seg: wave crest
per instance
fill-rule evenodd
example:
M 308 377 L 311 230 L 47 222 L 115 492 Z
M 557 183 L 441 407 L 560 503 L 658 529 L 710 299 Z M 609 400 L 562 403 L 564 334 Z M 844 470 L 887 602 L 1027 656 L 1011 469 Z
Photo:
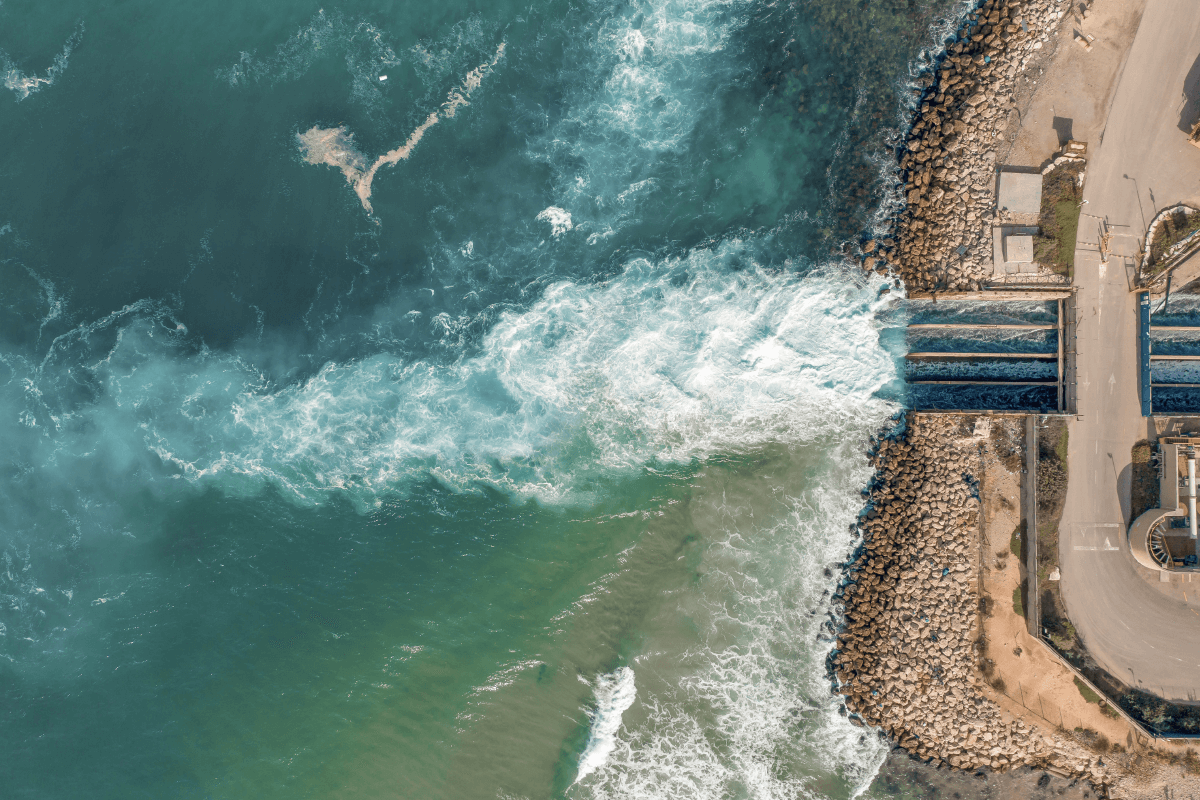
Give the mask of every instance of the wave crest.
M 590 715 L 592 726 L 587 743 L 580 757 L 578 772 L 574 783 L 577 783 L 605 764 L 616 745 L 616 737 L 621 726 L 623 714 L 633 703 L 636 698 L 636 689 L 634 673 L 630 667 L 621 667 L 612 673 L 598 677 L 594 688 L 596 705 Z

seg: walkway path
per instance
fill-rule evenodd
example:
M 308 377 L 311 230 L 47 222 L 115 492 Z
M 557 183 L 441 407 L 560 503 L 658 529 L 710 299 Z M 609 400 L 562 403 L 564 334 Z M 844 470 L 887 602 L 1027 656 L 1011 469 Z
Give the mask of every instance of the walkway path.
M 1139 574 L 1126 542 L 1132 445 L 1150 432 L 1150 421 L 1141 417 L 1138 388 L 1136 296 L 1129 292 L 1129 275 L 1140 237 L 1158 208 L 1200 197 L 1200 149 L 1189 146 L 1180 128 L 1184 81 L 1200 53 L 1200 3 L 1195 0 L 1150 0 L 1131 48 L 1099 147 L 1089 142 L 1091 153 L 1076 252 L 1075 281 L 1078 288 L 1078 408 L 1082 417 L 1071 426 L 1069 457 L 1071 474 L 1060 531 L 1062 589 L 1069 616 L 1090 653 L 1109 672 L 1131 684 L 1171 699 L 1200 699 L 1200 615 L 1188 604 L 1165 594 Z M 1107 219 L 1113 234 L 1110 262 L 1101 264 L 1098 247 L 1101 220 Z

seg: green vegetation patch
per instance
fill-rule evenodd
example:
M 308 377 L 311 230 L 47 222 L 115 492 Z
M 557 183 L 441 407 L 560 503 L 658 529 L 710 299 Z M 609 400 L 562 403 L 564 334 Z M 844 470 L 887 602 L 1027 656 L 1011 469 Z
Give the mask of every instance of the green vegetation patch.
M 1200 229 L 1200 213 L 1194 212 L 1188 215 L 1182 208 L 1164 217 L 1156 226 L 1150 250 L 1149 264 L 1151 268 L 1160 265 L 1162 258 L 1170 248 Z
M 1181 703 L 1171 703 L 1139 689 L 1127 689 L 1119 699 L 1121 707 L 1149 728 L 1155 731 L 1166 733 L 1180 733 L 1188 735 L 1200 734 L 1200 706 Z
M 1023 603 L 1023 585 L 1018 585 L 1014 590 L 1012 599 L 1014 612 L 1018 617 L 1024 617 L 1025 613 Z
M 1034 238 L 1035 261 L 1069 278 L 1073 276 L 1073 264 L 1082 196 L 1078 178 L 1086 166 L 1080 162 L 1067 162 L 1054 169 L 1044 177 L 1039 218 L 1040 233 Z
M 1019 524 L 1014 530 L 1010 538 L 1010 544 L 1009 549 L 1012 554 L 1020 559 L 1022 552 L 1022 529 Z
M 1132 447 L 1131 492 L 1131 505 L 1132 519 L 1135 519 L 1147 510 L 1158 506 L 1160 488 L 1157 472 L 1151 461 L 1152 447 L 1149 441 L 1143 439 Z
M 1065 654 L 1068 660 L 1095 686 L 1100 690 L 1098 694 L 1080 681 L 1076 680 L 1076 686 L 1087 702 L 1098 702 L 1092 696 L 1099 698 L 1101 712 L 1112 719 L 1121 716 L 1114 706 L 1117 705 L 1136 720 L 1151 730 L 1164 734 L 1200 735 L 1200 704 L 1168 702 L 1143 690 L 1132 688 L 1100 667 L 1082 650 Z M 1200 769 L 1200 759 L 1195 765 Z
M 1065 421 L 1058 418 L 1049 418 L 1039 426 L 1035 484 L 1038 521 L 1037 530 L 1037 554 L 1036 573 L 1031 579 L 1036 580 L 1039 622 L 1051 644 L 1063 654 L 1071 653 L 1079 647 L 1076 631 L 1067 617 L 1058 582 L 1047 579 L 1059 563 L 1059 523 L 1064 505 L 1068 481 L 1068 464 L 1069 434 Z
M 1061 607 L 1061 601 L 1057 592 L 1048 590 L 1043 594 L 1042 607 L 1043 613 L 1042 618 L 1049 640 L 1059 652 L 1068 653 L 1073 652 L 1079 648 L 1078 638 L 1076 630 Z
M 1039 431 L 1039 448 L 1036 470 L 1037 513 L 1040 520 L 1046 522 L 1053 521 L 1056 527 L 1061 513 L 1067 487 L 1068 473 L 1067 465 L 1068 439 L 1069 434 L 1065 422 L 1059 419 L 1054 419 L 1044 424 Z
M 1086 702 L 1094 704 L 1100 704 L 1102 697 L 1077 677 L 1074 680 L 1075 685 Z

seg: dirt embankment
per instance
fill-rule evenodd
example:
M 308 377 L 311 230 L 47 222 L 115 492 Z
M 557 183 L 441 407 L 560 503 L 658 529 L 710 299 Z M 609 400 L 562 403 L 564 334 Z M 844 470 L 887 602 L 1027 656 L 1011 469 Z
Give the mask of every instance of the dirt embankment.
M 925 91 L 913 125 L 900 150 L 899 167 L 907 206 L 897 219 L 892 237 L 866 243 L 864 265 L 884 273 L 890 269 L 904 279 L 909 291 L 960 291 L 977 289 L 989 275 L 991 258 L 990 224 L 998 220 L 994 199 L 996 154 L 1014 108 L 1018 80 L 1024 67 L 1049 43 L 1068 3 L 1060 0 L 987 0 L 958 32 L 958 38 L 935 71 L 921 79 Z

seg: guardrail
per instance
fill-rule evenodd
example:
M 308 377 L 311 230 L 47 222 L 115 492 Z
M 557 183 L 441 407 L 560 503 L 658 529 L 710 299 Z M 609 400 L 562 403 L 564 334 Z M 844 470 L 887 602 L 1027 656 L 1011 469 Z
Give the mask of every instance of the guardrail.
M 1037 550 L 1038 534 L 1036 504 L 1036 476 L 1038 448 L 1037 439 L 1037 417 L 1029 414 L 1025 421 L 1025 474 L 1021 484 L 1023 515 L 1025 523 L 1024 539 L 1026 554 L 1026 601 L 1025 606 L 1027 627 L 1031 635 L 1037 638 L 1040 634 L 1040 596 L 1037 589 Z
M 1138 261 L 1138 270 L 1139 286 L 1135 291 L 1155 291 L 1169 281 L 1175 269 L 1200 250 L 1200 231 L 1194 232 L 1176 244 L 1165 254 L 1165 258 L 1157 273 L 1149 279 L 1141 279 L 1148 266 L 1153 241 L 1152 234 L 1154 230 L 1166 217 L 1183 209 L 1198 213 L 1194 208 L 1185 204 L 1180 204 L 1162 209 L 1150 223 L 1142 246 L 1143 250 Z
M 1150 292 L 1144 292 L 1140 295 L 1139 304 L 1139 335 L 1138 340 L 1140 368 L 1140 389 L 1141 413 L 1144 418 L 1152 415 L 1152 385 L 1150 364 L 1151 354 L 1150 321 Z

